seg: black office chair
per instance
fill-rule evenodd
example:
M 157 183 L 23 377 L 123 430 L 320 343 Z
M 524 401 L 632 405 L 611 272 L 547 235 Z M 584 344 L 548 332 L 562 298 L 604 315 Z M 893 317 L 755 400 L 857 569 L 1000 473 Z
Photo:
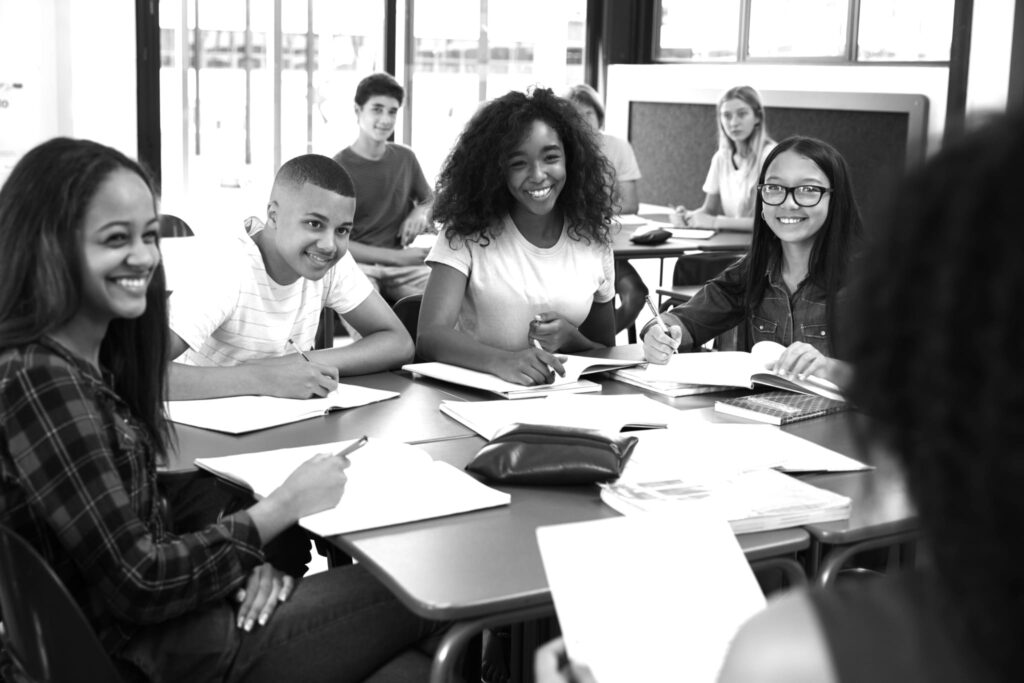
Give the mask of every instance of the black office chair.
M 4 646 L 14 662 L 16 671 L 30 680 L 51 683 L 70 683 L 83 680 L 122 681 L 118 672 L 80 608 L 42 556 L 22 538 L 9 528 L 0 524 L 0 600 L 5 634 Z
M 422 294 L 411 294 L 395 302 L 393 309 L 396 315 L 406 328 L 415 344 L 417 336 L 418 320 L 420 308 L 422 300 Z
M 160 237 L 188 237 L 194 235 L 193 231 L 185 221 L 179 217 L 171 214 L 161 214 L 159 218 Z

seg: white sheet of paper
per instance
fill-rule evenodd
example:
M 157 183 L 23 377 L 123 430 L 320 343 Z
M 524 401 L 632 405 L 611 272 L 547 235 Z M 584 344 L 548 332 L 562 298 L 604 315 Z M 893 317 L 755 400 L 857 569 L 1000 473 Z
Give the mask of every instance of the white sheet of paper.
M 323 536 L 374 528 L 509 504 L 509 494 L 490 488 L 449 464 L 432 460 L 424 450 L 403 443 L 371 438 L 366 445 L 349 456 L 348 481 L 337 507 L 300 519 L 300 525 Z M 346 441 L 294 448 L 195 460 L 198 466 L 249 486 L 258 497 L 265 497 L 283 483 L 299 464 L 319 453 L 339 451 L 352 442 Z
M 537 537 L 545 569 L 570 658 L 588 665 L 599 683 L 634 683 L 638 681 L 686 681 L 694 683 L 714 683 L 732 638 L 743 623 L 766 603 L 745 557 L 727 523 L 697 507 L 672 514 L 655 514 L 607 519 L 537 528 Z

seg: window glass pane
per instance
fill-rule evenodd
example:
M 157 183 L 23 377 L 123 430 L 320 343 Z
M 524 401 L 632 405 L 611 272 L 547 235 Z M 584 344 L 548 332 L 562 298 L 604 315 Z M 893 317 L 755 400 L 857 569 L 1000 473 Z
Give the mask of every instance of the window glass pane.
M 661 60 L 736 61 L 740 19 L 740 0 L 720 0 L 714 3 L 703 0 L 662 0 L 660 4 L 661 16 L 659 38 L 655 58 Z
M 159 4 L 161 36 L 161 137 L 163 207 L 199 225 L 198 231 L 234 229 L 245 216 L 262 212 L 275 171 L 275 141 L 279 130 L 282 162 L 309 150 L 331 156 L 354 139 L 352 105 L 355 86 L 360 78 L 383 67 L 383 3 L 348 0 L 314 0 L 310 2 L 282 2 L 281 35 L 274 33 L 274 0 L 162 0 Z M 274 44 L 279 41 L 281 48 L 281 117 L 274 117 Z
M 411 114 L 410 142 L 431 185 L 459 133 L 482 101 L 537 84 L 559 91 L 572 84 L 583 81 L 584 24 L 587 0 L 415 0 L 414 51 L 410 75 L 411 87 L 407 103 Z
M 849 0 L 751 0 L 749 38 L 749 57 L 754 58 L 791 58 L 844 57 L 846 52 Z
M 858 60 L 866 61 L 949 61 L 952 34 L 954 0 L 860 0 Z

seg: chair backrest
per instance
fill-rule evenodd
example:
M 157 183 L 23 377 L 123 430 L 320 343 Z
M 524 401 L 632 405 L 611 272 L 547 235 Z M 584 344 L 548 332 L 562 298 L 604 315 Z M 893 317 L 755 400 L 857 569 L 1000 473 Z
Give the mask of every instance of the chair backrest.
M 20 536 L 5 526 L 0 525 L 0 603 L 5 633 L 4 644 L 21 673 L 32 680 L 50 683 L 60 683 L 85 680 L 120 681 L 121 679 L 90 624 L 72 597 L 41 555 Z
M 418 320 L 420 308 L 422 300 L 422 294 L 414 294 L 404 297 L 394 303 L 393 308 L 396 315 L 406 328 L 415 343 L 417 335 Z
M 159 227 L 161 237 L 190 237 L 194 234 L 190 227 L 184 220 L 177 216 L 170 214 L 161 214 L 159 218 Z

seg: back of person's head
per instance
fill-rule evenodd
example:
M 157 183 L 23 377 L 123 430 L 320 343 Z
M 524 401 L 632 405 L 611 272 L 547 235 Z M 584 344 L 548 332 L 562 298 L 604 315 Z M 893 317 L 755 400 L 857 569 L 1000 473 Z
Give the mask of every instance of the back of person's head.
M 506 171 L 508 161 L 529 133 L 535 121 L 543 121 L 558 134 L 565 153 L 566 179 L 557 202 L 574 236 L 606 241 L 611 218 L 614 214 L 612 203 L 612 171 L 589 127 L 571 102 L 554 94 L 551 90 L 537 87 L 528 92 L 512 91 L 481 106 L 465 127 L 446 160 L 438 177 L 433 213 L 434 219 L 446 226 L 446 233 L 468 235 L 482 233 L 510 212 L 515 201 L 507 188 Z
M 345 169 L 331 158 L 316 154 L 305 154 L 294 158 L 284 163 L 278 171 L 274 183 L 273 195 L 283 190 L 301 188 L 307 183 L 345 197 L 355 197 L 355 189 L 352 179 Z
M 758 185 L 762 184 L 773 161 L 782 154 L 789 152 L 805 157 L 815 164 L 825 175 L 832 191 L 820 200 L 828 202 L 827 215 L 815 238 L 809 259 L 807 279 L 825 290 L 829 306 L 829 318 L 833 320 L 835 295 L 847 284 L 849 264 L 862 247 L 863 229 L 861 215 L 853 193 L 853 185 L 848 165 L 840 153 L 828 143 L 815 138 L 800 136 L 791 136 L 778 143 L 768 155 L 758 177 Z M 763 213 L 764 203 L 759 190 L 755 198 L 754 224 L 751 248 L 744 262 L 747 269 L 745 281 L 747 308 L 753 309 L 760 300 L 765 287 L 764 275 L 770 265 L 781 256 L 781 242 L 765 221 Z
M 156 216 L 156 194 L 150 177 L 140 165 L 117 150 L 89 140 L 54 138 L 33 148 L 18 161 L 0 191 L 0 268 L 5 286 L 0 287 L 0 348 L 12 347 L 35 340 L 66 325 L 81 308 L 82 263 L 81 228 L 88 209 L 103 182 L 120 168 L 138 175 L 152 191 Z M 146 312 L 137 319 L 115 319 L 109 326 L 100 351 L 100 362 L 114 373 L 116 390 L 156 437 L 167 434 L 162 416 L 164 374 L 166 366 L 166 296 L 163 266 L 158 264 L 148 289 Z
M 757 90 L 747 84 L 730 88 L 719 99 L 716 112 L 719 146 L 721 150 L 735 151 L 735 144 L 727 135 L 720 115 L 722 107 L 729 100 L 739 100 L 749 106 L 758 121 L 749 138 L 750 148 L 755 154 L 759 154 L 765 143 L 772 141 L 768 131 L 766 111 L 763 105 L 761 96 Z
M 872 417 L 869 433 L 903 468 L 935 569 L 959 617 L 949 623 L 962 624 L 984 660 L 994 662 L 1005 680 L 1016 680 L 1024 666 L 1022 639 L 1024 532 L 1024 361 L 1020 334 L 1024 327 L 1024 232 L 1021 228 L 1020 188 L 1024 185 L 1024 114 L 1017 112 L 947 147 L 898 186 L 873 238 L 855 303 L 851 356 L 856 370 L 851 399 Z
M 587 106 L 593 109 L 597 117 L 599 128 L 603 128 L 605 120 L 605 109 L 600 96 L 594 88 L 584 83 L 571 86 L 564 97 L 569 100 L 575 103 Z
M 373 96 L 382 95 L 395 98 L 401 107 L 404 99 L 404 89 L 395 78 L 386 73 L 381 72 L 370 75 L 362 79 L 357 86 L 354 99 L 356 105 L 361 107 Z

